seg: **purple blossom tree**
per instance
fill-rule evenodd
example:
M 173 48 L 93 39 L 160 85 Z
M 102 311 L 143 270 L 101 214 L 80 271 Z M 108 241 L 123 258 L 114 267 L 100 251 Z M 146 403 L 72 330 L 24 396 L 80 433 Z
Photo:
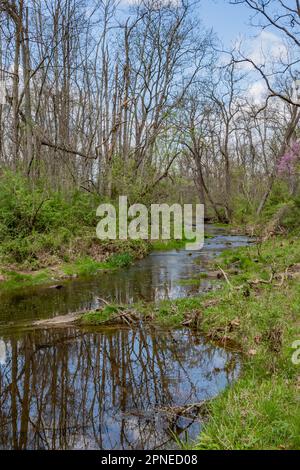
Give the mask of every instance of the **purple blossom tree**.
M 293 141 L 289 146 L 289 147 L 281 158 L 278 164 L 278 173 L 283 175 L 284 174 L 290 174 L 294 172 L 297 165 L 300 161 L 300 142 L 298 141 Z

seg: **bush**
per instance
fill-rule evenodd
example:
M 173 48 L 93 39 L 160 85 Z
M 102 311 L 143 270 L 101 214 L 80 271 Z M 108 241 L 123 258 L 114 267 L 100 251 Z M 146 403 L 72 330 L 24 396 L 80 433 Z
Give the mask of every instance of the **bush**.
M 38 258 L 45 251 L 50 255 L 64 256 L 62 248 L 75 238 L 83 234 L 90 233 L 96 226 L 96 208 L 99 203 L 95 195 L 75 191 L 67 196 L 60 193 L 47 190 L 41 181 L 33 189 L 28 180 L 20 175 L 7 172 L 0 177 L 0 254 L 11 262 L 23 263 L 26 259 L 29 264 Z

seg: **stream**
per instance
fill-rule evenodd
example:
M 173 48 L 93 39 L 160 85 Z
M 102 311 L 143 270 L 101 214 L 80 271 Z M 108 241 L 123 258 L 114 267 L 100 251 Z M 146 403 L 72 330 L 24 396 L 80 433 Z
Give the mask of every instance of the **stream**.
M 202 403 L 215 396 L 238 377 L 240 365 L 238 354 L 213 345 L 199 334 L 187 328 L 170 330 L 148 325 L 134 329 L 105 327 L 89 328 L 68 327 L 51 329 L 25 329 L 21 327 L 30 321 L 100 307 L 102 297 L 108 301 L 130 304 L 139 300 L 154 301 L 197 295 L 212 289 L 212 280 L 200 276 L 208 271 L 207 262 L 225 249 L 249 244 L 248 237 L 228 235 L 223 229 L 209 226 L 205 230 L 208 235 L 203 250 L 191 252 L 180 250 L 153 253 L 125 269 L 64 281 L 60 290 L 47 286 L 22 289 L 0 295 L 0 449 L 170 449 L 179 446 L 174 437 L 196 439 L 205 418 L 194 411 L 189 405 Z M 191 278 L 200 280 L 191 284 L 187 282 Z

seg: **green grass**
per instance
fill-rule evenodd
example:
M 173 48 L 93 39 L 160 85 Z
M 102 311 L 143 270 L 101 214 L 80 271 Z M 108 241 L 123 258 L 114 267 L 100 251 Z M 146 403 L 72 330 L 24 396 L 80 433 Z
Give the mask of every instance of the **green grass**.
M 91 275 L 96 273 L 100 270 L 104 268 L 105 264 L 104 262 L 98 262 L 88 257 L 84 257 L 77 260 L 73 263 L 67 263 L 62 266 L 63 272 L 68 276 L 82 276 Z
M 134 259 L 131 253 L 126 253 L 115 254 L 109 257 L 107 261 L 102 262 L 98 262 L 89 257 L 80 258 L 73 263 L 68 263 L 62 266 L 64 273 L 69 276 L 83 276 L 92 275 L 102 270 L 112 270 L 117 269 L 128 266 L 132 263 Z
M 126 252 L 111 255 L 106 262 L 98 262 L 89 257 L 81 258 L 72 263 L 65 263 L 60 266 L 54 271 L 47 269 L 36 272 L 21 273 L 16 271 L 2 269 L 2 275 L 5 279 L 0 282 L 0 291 L 8 291 L 23 287 L 28 287 L 50 283 L 66 277 L 81 276 L 88 276 L 93 275 L 101 271 L 114 270 L 129 266 L 133 262 L 134 258 L 132 254 Z
M 131 265 L 133 263 L 134 259 L 132 254 L 127 252 L 123 252 L 125 253 L 115 254 L 110 257 L 106 263 L 110 268 L 118 268 L 127 267 Z
M 292 364 L 292 343 L 300 337 L 299 325 L 300 303 L 300 289 L 298 281 L 291 281 L 281 289 L 268 286 L 260 287 L 258 292 L 251 292 L 245 296 L 245 291 L 233 292 L 227 287 L 218 304 L 204 310 L 201 325 L 204 331 L 217 339 L 226 338 L 225 342 L 230 340 L 237 341 L 245 355 L 242 376 L 236 383 L 211 402 L 210 407 L 211 418 L 199 438 L 196 448 L 203 449 L 273 449 L 283 447 L 293 449 L 300 448 L 300 423 L 298 379 L 300 371 L 298 366 Z M 236 330 L 230 331 L 230 322 L 239 322 Z
M 199 305 L 212 300 L 211 306 L 202 309 L 201 328 L 205 333 L 217 339 L 231 340 L 238 343 L 245 356 L 241 378 L 210 403 L 210 419 L 193 448 L 201 449 L 300 449 L 300 422 L 299 387 L 300 367 L 292 363 L 292 343 L 300 337 L 300 290 L 299 279 L 285 281 L 281 287 L 278 280 L 268 284 L 260 284 L 252 289 L 247 287 L 247 280 L 270 279 L 270 272 L 284 272 L 287 267 L 300 262 L 300 243 L 298 239 L 276 239 L 257 247 L 246 248 L 223 253 L 220 263 L 225 271 L 233 265 L 242 271 L 239 275 L 229 276 L 231 284 L 236 287 L 244 283 L 244 289 L 238 290 L 226 285 L 222 291 L 208 295 Z M 238 326 L 232 328 L 232 323 Z
M 87 314 L 82 315 L 80 322 L 81 325 L 92 326 L 100 325 L 108 321 L 112 316 L 112 315 L 117 313 L 119 307 L 114 305 L 106 305 L 104 308 L 98 311 L 86 313 Z
M 300 449 L 300 432 L 299 403 L 299 399 L 293 388 L 292 384 L 287 384 L 285 378 L 277 374 L 272 377 L 259 380 L 254 373 L 252 377 L 249 371 L 243 375 L 236 385 L 211 402 L 210 409 L 211 418 L 200 436 L 199 441 L 194 448 L 204 450 L 222 449 L 233 450 Z
M 3 270 L 2 272 L 6 280 L 0 282 L 0 291 L 8 291 L 13 290 L 20 287 L 28 287 L 47 283 L 51 281 L 51 273 L 46 270 L 41 271 L 35 274 L 26 274 L 20 273 L 13 271 L 9 271 Z

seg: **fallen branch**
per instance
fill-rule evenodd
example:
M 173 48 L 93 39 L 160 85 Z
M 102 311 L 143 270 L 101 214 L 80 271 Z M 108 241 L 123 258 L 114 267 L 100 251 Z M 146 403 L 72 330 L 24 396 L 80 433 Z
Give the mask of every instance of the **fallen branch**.
M 274 273 L 272 272 L 269 280 L 257 279 L 256 279 L 252 281 L 251 280 L 247 281 L 248 283 L 248 284 L 252 285 L 267 284 L 271 284 L 274 278 Z

